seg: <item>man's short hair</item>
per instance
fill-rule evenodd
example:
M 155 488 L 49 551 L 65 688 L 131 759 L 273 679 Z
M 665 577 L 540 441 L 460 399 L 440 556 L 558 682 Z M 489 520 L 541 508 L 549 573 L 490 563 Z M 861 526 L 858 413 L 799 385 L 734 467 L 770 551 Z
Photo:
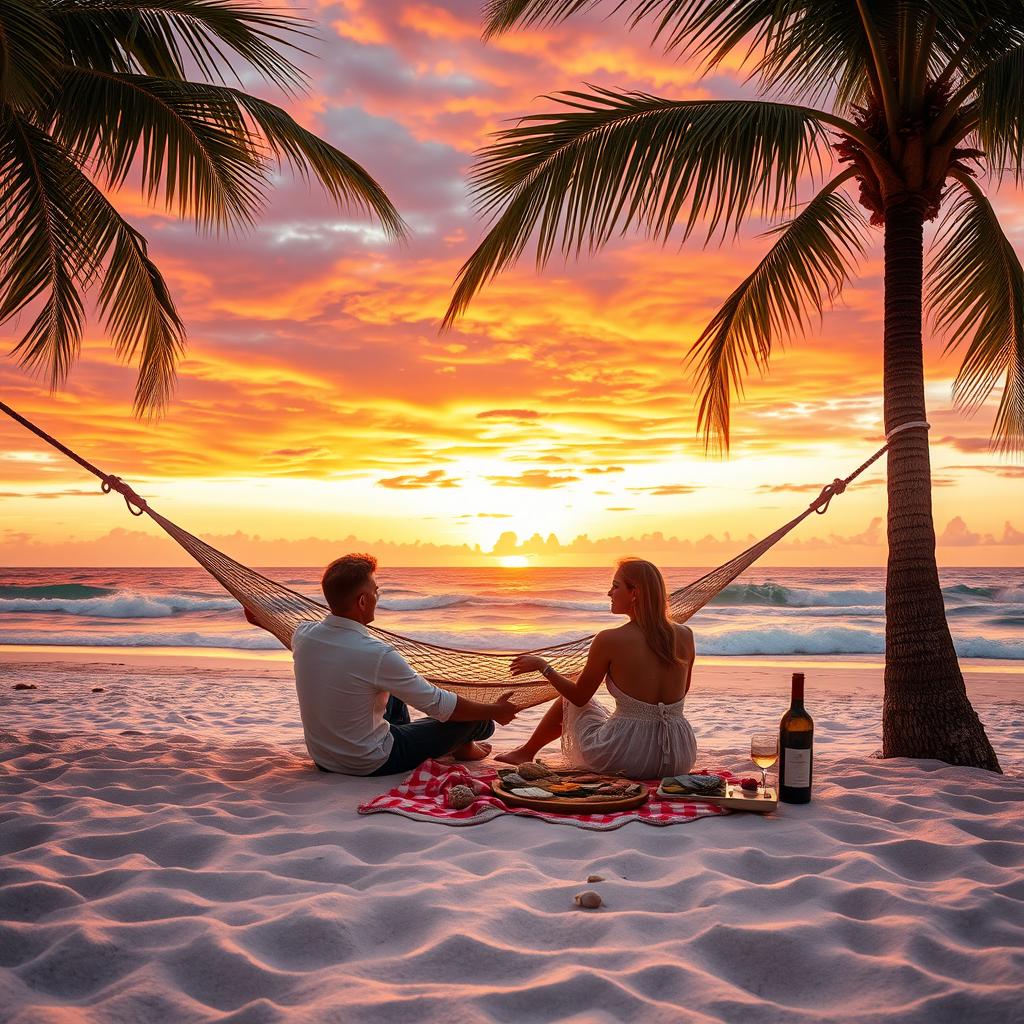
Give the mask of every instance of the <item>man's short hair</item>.
M 348 608 L 353 598 L 377 568 L 377 559 L 370 554 L 353 553 L 340 557 L 328 565 L 324 572 L 321 583 L 324 595 L 332 612 L 338 613 Z

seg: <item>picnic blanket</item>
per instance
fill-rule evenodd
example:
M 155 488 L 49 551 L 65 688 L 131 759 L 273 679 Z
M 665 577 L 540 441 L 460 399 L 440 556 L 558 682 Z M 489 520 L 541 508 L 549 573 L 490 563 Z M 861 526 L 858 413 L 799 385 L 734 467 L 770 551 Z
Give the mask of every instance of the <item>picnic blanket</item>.
M 638 809 L 610 813 L 578 814 L 553 813 L 506 805 L 491 793 L 490 785 L 497 777 L 497 769 L 485 763 L 473 764 L 428 760 L 412 772 L 402 783 L 385 793 L 359 805 L 359 814 L 393 813 L 417 820 L 456 826 L 476 825 L 505 814 L 537 818 L 553 823 L 596 831 L 614 830 L 634 820 L 658 826 L 689 822 L 701 817 L 731 813 L 710 803 L 692 801 L 651 799 Z M 455 785 L 469 786 L 478 796 L 474 803 L 458 811 L 446 805 L 447 792 Z M 657 789 L 661 779 L 643 780 L 653 794 Z M 713 772 L 731 778 L 727 771 Z

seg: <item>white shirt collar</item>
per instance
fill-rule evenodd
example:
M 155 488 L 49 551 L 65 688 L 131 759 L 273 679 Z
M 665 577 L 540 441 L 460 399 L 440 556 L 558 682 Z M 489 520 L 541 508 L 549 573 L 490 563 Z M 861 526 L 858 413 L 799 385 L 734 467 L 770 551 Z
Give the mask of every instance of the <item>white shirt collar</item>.
M 328 615 L 323 619 L 324 624 L 330 627 L 349 630 L 360 633 L 364 635 L 370 635 L 366 625 L 350 618 L 334 615 L 333 613 Z

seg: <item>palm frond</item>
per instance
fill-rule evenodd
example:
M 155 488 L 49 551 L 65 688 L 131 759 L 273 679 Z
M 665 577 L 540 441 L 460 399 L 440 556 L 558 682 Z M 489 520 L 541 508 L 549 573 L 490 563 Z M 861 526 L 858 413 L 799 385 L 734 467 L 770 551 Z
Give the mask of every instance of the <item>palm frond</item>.
M 185 330 L 163 276 L 149 256 L 146 239 L 125 221 L 101 191 L 83 178 L 83 215 L 91 217 L 96 235 L 94 247 L 106 257 L 97 304 L 110 332 L 118 355 L 128 363 L 138 359 L 139 371 L 134 404 L 136 414 L 157 414 L 167 406 L 174 386 L 177 363 L 184 351 Z
M 135 413 L 161 413 L 169 402 L 175 381 L 177 363 L 184 352 L 185 331 L 167 286 L 158 268 L 149 257 L 146 240 L 133 228 L 124 222 L 111 207 L 108 214 L 115 225 L 115 236 L 99 297 L 99 304 L 120 355 L 128 362 L 138 356 L 139 372 L 134 403 Z
M 595 8 L 602 0 L 487 0 L 484 6 L 484 38 L 487 39 L 504 32 L 518 25 L 525 27 L 557 23 L 582 10 Z
M 52 20 L 38 3 L 31 0 L 0 0 L 0 102 L 22 110 L 38 107 L 55 86 L 58 68 L 65 58 L 63 40 Z
M 861 20 L 852 0 L 617 0 L 609 0 L 609 7 L 616 11 L 626 9 L 629 26 L 634 29 L 649 22 L 654 40 L 662 43 L 666 51 L 697 59 L 708 73 L 737 51 L 752 77 L 758 78 L 765 89 L 779 87 L 796 96 L 815 98 L 834 91 L 840 109 L 862 100 L 869 81 L 864 72 L 871 59 Z M 518 25 L 526 26 L 558 23 L 578 12 L 596 7 L 600 0 L 491 0 L 485 11 L 485 38 L 491 37 Z M 870 6 L 884 32 L 895 28 L 894 4 L 873 0 Z
M 929 269 L 928 301 L 935 328 L 947 337 L 947 352 L 969 343 L 954 385 L 954 397 L 958 405 L 976 411 L 1003 378 L 1003 391 L 993 427 L 993 447 L 1009 452 L 1024 449 L 1024 270 L 991 205 L 979 186 L 965 174 L 956 176 L 963 190 L 949 207 L 937 238 Z
M 360 164 L 300 125 L 281 108 L 238 90 L 223 90 L 230 93 L 252 120 L 273 154 L 279 159 L 284 159 L 301 174 L 313 173 L 338 204 L 375 214 L 387 235 L 393 238 L 404 238 L 407 234 L 407 227 L 381 187 Z
M 766 371 L 774 342 L 806 330 L 811 311 L 820 315 L 845 285 L 854 262 L 864 252 L 866 233 L 863 214 L 842 192 L 836 191 L 842 183 L 852 178 L 855 172 L 849 169 L 826 185 L 794 219 L 772 230 L 779 237 L 749 276 L 734 290 L 691 348 L 687 361 L 695 367 L 699 403 L 698 430 L 703 430 L 706 448 L 729 449 L 730 396 L 741 393 L 751 362 L 762 374 Z
M 484 241 L 460 270 L 458 286 L 443 322 L 447 327 L 463 312 L 481 286 L 518 259 L 536 228 L 538 266 L 544 266 L 559 238 L 565 256 L 598 250 L 617 232 L 636 226 L 665 241 L 680 222 L 684 239 L 703 221 L 707 226 L 707 238 L 736 229 L 753 214 L 775 215 L 795 202 L 798 179 L 814 164 L 825 134 L 817 111 L 784 104 L 750 101 L 672 101 L 644 94 L 594 88 L 590 91 L 559 94 L 566 110 L 523 118 L 517 126 L 498 133 L 496 142 L 482 151 L 471 179 L 479 210 L 497 216 Z
M 10 118 L 0 139 L 0 207 L 7 213 L 0 249 L 0 322 L 4 322 L 42 297 L 42 308 L 15 350 L 29 367 L 46 370 L 52 387 L 61 384 L 79 350 L 83 323 L 83 292 L 101 278 L 98 303 L 120 356 L 127 361 L 139 357 L 140 375 L 136 396 L 136 411 L 158 411 L 167 401 L 174 381 L 176 361 L 183 350 L 184 329 L 162 276 L 148 256 L 145 239 L 122 218 L 103 193 L 81 171 L 70 155 L 33 124 Z
M 1018 182 L 1024 179 L 1024 43 L 1008 51 L 981 72 L 976 81 L 977 99 L 973 110 L 977 120 L 976 131 L 994 176 L 1000 179 L 1008 173 Z
M 263 159 L 232 95 L 208 89 L 204 84 L 72 67 L 66 73 L 54 121 L 54 135 L 64 146 L 83 155 L 94 154 L 99 171 L 109 187 L 118 187 L 135 165 L 149 199 L 162 197 L 167 206 L 203 225 L 232 227 L 251 224 L 263 200 Z
M 645 20 L 654 21 L 655 35 L 671 51 L 700 60 L 709 71 L 737 52 L 752 76 L 758 79 L 763 89 L 782 89 L 798 97 L 815 98 L 832 92 L 840 109 L 863 100 L 872 80 L 868 70 L 873 68 L 869 43 L 855 2 L 846 0 L 635 0 L 630 18 L 634 26 Z M 866 6 L 880 37 L 895 38 L 897 5 L 881 0 L 869 0 Z
M 34 370 L 45 370 L 54 389 L 63 381 L 78 352 L 82 336 L 83 310 L 80 289 L 97 273 L 98 257 L 90 244 L 89 226 L 80 220 L 79 193 L 68 154 L 36 126 L 7 109 L 0 121 L 0 210 L 4 211 L 0 240 L 0 323 L 5 323 L 42 297 L 41 308 L 13 351 L 23 364 Z
M 305 85 L 306 76 L 280 48 L 305 53 L 298 41 L 312 37 L 309 21 L 291 14 L 228 0 L 64 0 L 50 5 L 51 14 L 67 39 L 73 64 L 111 72 L 151 74 L 157 77 L 184 79 L 199 74 L 205 81 L 224 82 L 228 74 L 237 80 L 233 57 L 242 59 L 270 81 L 289 92 Z
M 717 67 L 726 57 L 738 54 L 766 89 L 783 88 L 797 97 L 816 98 L 832 93 L 840 110 L 864 102 L 869 85 L 877 94 L 883 89 L 878 63 L 894 81 L 900 65 L 899 38 L 908 33 L 911 50 L 917 45 L 926 20 L 932 19 L 928 62 L 917 70 L 937 75 L 969 39 L 969 52 L 992 60 L 1021 27 L 1021 8 L 1014 0 L 960 0 L 834 0 L 630 0 L 632 25 L 648 20 L 654 21 L 655 35 L 671 50 L 703 60 L 707 68 Z M 864 20 L 872 26 L 876 43 L 881 44 L 880 62 L 873 59 Z
M 632 29 L 647 24 L 666 50 L 698 60 L 708 72 L 735 55 L 765 90 L 780 89 L 795 97 L 814 102 L 826 95 L 833 96 L 837 110 L 864 103 L 870 89 L 879 95 L 882 87 L 858 4 L 850 0 L 608 0 L 609 11 L 625 10 Z M 988 64 L 1018 40 L 1022 27 L 1021 6 L 1014 0 L 863 0 L 864 13 L 882 46 L 882 67 L 889 65 L 889 78 L 894 76 L 899 63 L 900 38 L 912 51 L 919 41 L 926 21 L 930 20 L 928 60 L 915 71 L 936 77 L 953 59 L 963 60 L 963 71 L 968 74 Z M 485 9 L 485 38 L 516 27 L 553 24 L 600 5 L 600 0 L 490 0 Z
M 948 41 L 944 48 L 952 54 L 955 48 L 957 59 L 957 74 L 952 80 L 969 80 L 982 72 L 1006 53 L 1024 43 L 1024 10 L 1018 0 L 981 0 L 976 4 L 968 0 L 931 0 L 941 12 L 941 29 Z

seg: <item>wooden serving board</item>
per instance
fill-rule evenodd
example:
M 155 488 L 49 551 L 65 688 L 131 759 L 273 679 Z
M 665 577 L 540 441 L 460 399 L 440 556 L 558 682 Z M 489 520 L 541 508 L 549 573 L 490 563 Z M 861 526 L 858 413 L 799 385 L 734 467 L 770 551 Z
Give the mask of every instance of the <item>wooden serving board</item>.
M 654 796 L 658 799 L 688 802 L 705 802 L 733 810 L 744 810 L 762 813 L 767 813 L 777 809 L 778 799 L 777 791 L 772 787 L 752 793 L 743 790 L 737 785 L 726 783 L 726 796 L 708 796 L 693 794 L 681 794 L 666 792 L 659 787 Z
M 517 796 L 504 789 L 499 778 L 490 784 L 494 795 L 504 803 L 514 806 L 519 806 L 548 813 L 579 814 L 601 814 L 634 809 L 641 806 L 648 801 L 650 794 L 646 787 L 638 795 L 600 800 L 580 799 L 553 797 L 544 799 Z

